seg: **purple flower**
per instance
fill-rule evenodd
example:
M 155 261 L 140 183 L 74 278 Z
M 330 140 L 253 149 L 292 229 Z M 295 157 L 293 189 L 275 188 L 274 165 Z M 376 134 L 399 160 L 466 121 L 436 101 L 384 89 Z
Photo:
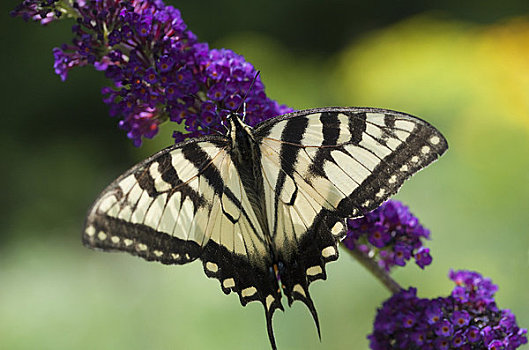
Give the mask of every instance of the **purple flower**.
M 269 99 L 264 92 L 264 87 L 253 66 L 242 57 L 227 49 L 210 50 L 206 44 L 198 42 L 196 36 L 188 30 L 178 10 L 158 0 L 109 1 L 105 0 L 72 2 L 51 0 L 26 0 L 13 11 L 12 15 L 47 23 L 66 13 L 77 20 L 73 28 L 74 38 L 71 45 L 66 45 L 54 50 L 55 71 L 64 81 L 71 69 L 78 66 L 92 65 L 98 70 L 104 71 L 106 77 L 112 80 L 113 88 L 105 91 L 104 102 L 108 104 L 111 115 L 120 117 L 119 125 L 136 146 L 141 145 L 143 137 L 152 138 L 156 133 L 160 124 L 167 121 L 179 123 L 184 122 L 185 133 L 174 132 L 175 141 L 183 140 L 186 136 L 197 137 L 208 134 L 214 130 L 224 132 L 222 122 L 228 114 L 238 109 L 243 101 L 241 97 L 247 95 L 247 109 L 246 122 L 252 126 L 267 119 L 293 110 Z M 202 106 L 216 105 L 203 112 Z M 254 87 L 250 89 L 251 82 L 255 79 Z
M 225 95 L 226 90 L 225 88 L 225 84 L 221 82 L 219 82 L 210 87 L 207 94 L 208 99 L 212 100 L 213 101 L 222 101 Z
M 434 348 L 440 350 L 448 350 L 450 347 L 450 340 L 447 338 L 436 338 L 433 342 Z
M 371 231 L 368 236 L 368 242 L 374 246 L 378 248 L 382 248 L 388 243 L 391 238 L 391 236 L 387 230 L 386 231 L 385 226 L 380 223 L 376 223 L 372 230 Z
M 54 48 L 53 50 L 54 60 L 55 58 L 54 67 L 55 73 L 60 76 L 61 80 L 65 81 L 68 73 L 71 68 L 79 66 L 84 66 L 88 64 L 86 57 L 82 57 L 82 55 L 76 52 L 69 52 L 65 51 L 71 48 L 63 44 L 63 48 Z
M 494 295 L 497 290 L 497 286 L 493 284 L 489 278 L 483 278 L 479 273 L 462 270 L 460 271 L 450 271 L 450 278 L 456 283 L 457 287 L 453 290 L 452 295 L 464 302 L 476 303 L 479 301 L 480 308 L 496 308 L 494 300 Z
M 467 326 L 470 320 L 470 316 L 468 312 L 464 310 L 458 311 L 460 310 L 456 310 L 452 315 L 451 319 L 451 323 L 457 328 Z
M 475 326 L 471 326 L 466 329 L 465 334 L 468 343 L 475 343 L 479 341 L 480 341 L 481 337 L 479 328 Z
M 174 62 L 173 58 L 171 56 L 167 55 L 162 55 L 164 56 L 161 56 L 156 65 L 160 72 L 165 73 L 171 71 L 172 67 L 173 69 Z
M 436 300 L 432 300 L 426 308 L 425 311 L 426 320 L 429 325 L 434 325 L 442 319 L 443 313 L 441 306 L 442 304 Z
M 407 328 L 411 328 L 415 324 L 416 318 L 415 320 L 415 315 L 411 313 L 406 313 L 408 314 L 405 314 L 402 320 L 402 327 Z
M 456 288 L 462 289 L 457 296 L 451 295 L 430 300 L 418 298 L 416 294 L 416 289 L 402 290 L 386 301 L 379 310 L 375 319 L 373 333 L 368 336 L 371 349 L 426 349 L 430 348 L 439 349 L 457 348 L 462 349 L 515 349 L 527 343 L 526 329 L 522 329 L 517 326 L 515 316 L 508 310 L 499 310 L 495 304 L 494 295 L 497 288 L 489 279 L 484 278 L 476 272 L 464 271 L 450 271 L 450 277 L 456 284 Z M 460 299 L 460 294 L 466 294 L 466 298 Z
M 447 320 L 442 320 L 436 324 L 434 330 L 435 334 L 441 337 L 449 337 L 452 335 L 453 331 L 453 327 L 451 323 Z
M 146 18 L 146 19 L 137 25 L 136 31 L 140 37 L 146 37 L 150 34 L 152 22 L 152 18 Z
M 504 349 L 503 343 L 499 340 L 493 340 L 488 344 L 487 349 L 492 350 L 500 350 Z
M 431 264 L 432 260 L 432 258 L 429 252 L 429 248 L 424 247 L 420 247 L 414 255 L 415 260 L 417 265 L 422 269 L 426 266 Z
M 460 330 L 455 333 L 452 338 L 452 346 L 456 348 L 460 348 L 461 347 L 465 344 L 466 340 L 465 335 L 464 337 L 464 332 Z
M 154 67 L 151 67 L 147 69 L 144 76 L 145 81 L 149 83 L 150 84 L 154 84 L 158 81 L 156 69 L 155 71 Z
M 401 266 L 405 266 L 407 260 L 409 260 L 411 256 L 411 253 L 412 247 L 407 244 L 404 242 L 399 241 L 395 243 L 395 245 L 393 249 L 394 255 L 394 263 L 397 265 Z
M 239 94 L 235 94 L 226 98 L 225 103 L 226 108 L 233 111 L 234 110 L 236 110 L 241 106 L 242 100 L 241 96 Z
M 360 246 L 367 247 L 366 253 L 377 261 L 379 266 L 388 271 L 395 265 L 404 266 L 413 257 L 417 265 L 422 268 L 432 263 L 432 258 L 428 249 L 422 245 L 422 239 L 429 239 L 429 231 L 422 226 L 408 208 L 399 202 L 390 200 L 371 212 L 360 218 L 348 220 L 348 229 L 347 236 L 343 241 L 344 245 L 350 249 L 356 249 Z

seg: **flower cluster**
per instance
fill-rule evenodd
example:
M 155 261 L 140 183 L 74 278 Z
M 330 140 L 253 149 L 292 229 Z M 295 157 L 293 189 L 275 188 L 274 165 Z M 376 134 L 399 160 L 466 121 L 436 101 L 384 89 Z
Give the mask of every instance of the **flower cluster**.
M 177 142 L 188 136 L 196 137 L 216 131 L 224 131 L 222 123 L 227 115 L 241 108 L 241 104 L 245 101 L 247 124 L 252 125 L 269 118 L 293 110 L 268 98 L 254 67 L 241 56 L 229 50 L 210 50 L 207 44 L 198 42 L 196 36 L 188 30 L 178 10 L 171 6 L 167 6 L 160 0 L 133 0 L 127 1 L 111 0 L 25 0 L 12 14 L 46 23 L 65 13 L 78 20 L 73 27 L 74 37 L 73 43 L 54 49 L 55 71 L 64 81 L 72 67 L 92 65 L 106 75 L 113 82 L 113 86 L 103 88 L 104 100 L 110 107 L 110 115 L 122 117 L 119 124 L 136 146 L 140 146 L 143 137 L 152 138 L 158 131 L 158 125 L 168 120 L 184 124 L 185 133 L 175 132 L 174 137 Z M 251 90 L 250 84 L 256 79 Z
M 62 6 L 60 6 L 60 0 L 46 0 L 42 1 L 30 0 L 24 0 L 21 4 L 17 5 L 17 6 L 11 13 L 12 16 L 18 16 L 22 17 L 25 21 L 32 20 L 37 21 L 44 25 L 63 16 L 64 11 Z
M 373 333 L 368 336 L 371 349 L 489 349 L 493 350 L 506 349 L 515 349 L 522 345 L 527 343 L 526 329 L 522 329 L 517 326 L 515 316 L 508 310 L 499 310 L 494 300 L 494 294 L 497 290 L 497 286 L 491 283 L 490 279 L 484 278 L 476 272 L 464 271 L 451 271 L 449 277 L 457 284 L 450 296 L 430 300 L 418 298 L 414 287 L 397 293 L 384 303 L 381 309 L 379 309 L 375 320 Z
M 416 217 L 401 202 L 391 200 L 384 203 L 378 208 L 361 218 L 348 220 L 348 231 L 343 243 L 347 248 L 359 250 L 375 261 L 388 272 L 394 265 L 403 266 L 413 257 L 417 265 L 422 268 L 433 262 L 428 248 L 423 246 L 422 239 L 429 239 L 429 231 L 421 225 Z

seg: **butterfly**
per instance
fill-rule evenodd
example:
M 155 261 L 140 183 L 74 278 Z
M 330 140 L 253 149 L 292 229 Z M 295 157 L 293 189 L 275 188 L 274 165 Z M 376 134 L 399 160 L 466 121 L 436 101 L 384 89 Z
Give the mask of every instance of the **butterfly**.
M 102 192 L 88 212 L 81 239 L 87 247 L 108 251 L 124 251 L 151 261 L 158 261 L 165 264 L 184 264 L 201 259 L 206 276 L 218 279 L 224 293 L 236 292 L 243 306 L 252 301 L 258 301 L 264 306 L 268 336 L 272 348 L 276 349 L 271 317 L 277 308 L 283 310 L 281 299 L 285 295 L 289 306 L 296 300 L 306 304 L 320 333 L 318 317 L 308 287 L 313 281 L 326 278 L 325 264 L 338 258 L 337 244 L 346 234 L 346 218 L 359 217 L 376 208 L 398 190 L 407 178 L 436 159 L 447 150 L 447 141 L 438 130 L 423 120 L 400 112 L 373 108 L 343 108 L 335 107 L 303 110 L 269 119 L 253 128 L 243 122 L 243 116 L 236 113 L 227 116 L 227 133 L 188 140 L 165 149 L 129 169 Z

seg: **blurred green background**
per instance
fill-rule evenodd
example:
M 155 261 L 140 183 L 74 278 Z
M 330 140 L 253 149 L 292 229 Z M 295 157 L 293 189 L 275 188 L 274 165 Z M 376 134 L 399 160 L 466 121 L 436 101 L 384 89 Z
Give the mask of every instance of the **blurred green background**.
M 185 1 L 166 1 L 180 9 L 189 28 L 213 47 L 227 47 L 243 55 L 259 69 L 270 97 L 298 109 L 323 106 L 370 106 L 399 110 L 422 117 L 438 127 L 449 139 L 450 149 L 442 159 L 407 182 L 398 196 L 432 232 L 433 264 L 423 272 L 413 264 L 393 274 L 403 286 L 417 286 L 421 297 L 447 295 L 453 287 L 446 277 L 450 268 L 477 270 L 501 286 L 496 298 L 500 307 L 512 309 L 522 327 L 529 327 L 529 16 L 529 3 L 524 0 L 466 2 L 450 1 L 286 1 L 281 4 L 267 1 Z M 101 101 L 100 89 L 107 83 L 102 74 L 89 68 L 73 70 L 65 84 L 53 73 L 51 48 L 71 40 L 70 22 L 64 21 L 43 28 L 6 15 L 18 2 L 2 1 L 2 31 L 2 125 L 0 129 L 2 146 L 0 246 L 0 349 L 269 349 L 262 306 L 253 302 L 243 309 L 235 295 L 224 296 L 216 280 L 206 279 L 198 262 L 182 267 L 149 263 L 125 254 L 106 254 L 82 248 L 79 233 L 88 207 L 102 189 L 129 166 L 171 143 L 171 125 L 139 149 L 133 147 Z M 311 289 L 322 324 L 322 343 L 318 341 L 310 315 L 302 303 L 274 316 L 275 333 L 280 349 L 365 349 L 376 309 L 390 294 L 344 252 L 338 262 L 328 265 L 328 281 L 315 283 Z

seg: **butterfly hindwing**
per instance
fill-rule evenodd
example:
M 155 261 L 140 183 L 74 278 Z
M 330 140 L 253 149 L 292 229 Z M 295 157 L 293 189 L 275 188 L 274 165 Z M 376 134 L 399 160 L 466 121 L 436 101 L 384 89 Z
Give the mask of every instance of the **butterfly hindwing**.
M 224 190 L 213 208 L 218 208 L 211 218 L 213 225 L 210 235 L 210 240 L 204 246 L 204 251 L 201 257 L 206 275 L 219 279 L 223 291 L 227 294 L 233 291 L 237 293 L 243 306 L 252 301 L 259 301 L 264 305 L 267 312 L 278 308 L 282 309 L 277 281 L 274 273 L 268 268 L 273 265 L 271 252 L 263 231 L 249 201 L 247 193 L 243 185 L 232 159 L 228 155 L 218 166 L 218 176 L 224 183 Z

